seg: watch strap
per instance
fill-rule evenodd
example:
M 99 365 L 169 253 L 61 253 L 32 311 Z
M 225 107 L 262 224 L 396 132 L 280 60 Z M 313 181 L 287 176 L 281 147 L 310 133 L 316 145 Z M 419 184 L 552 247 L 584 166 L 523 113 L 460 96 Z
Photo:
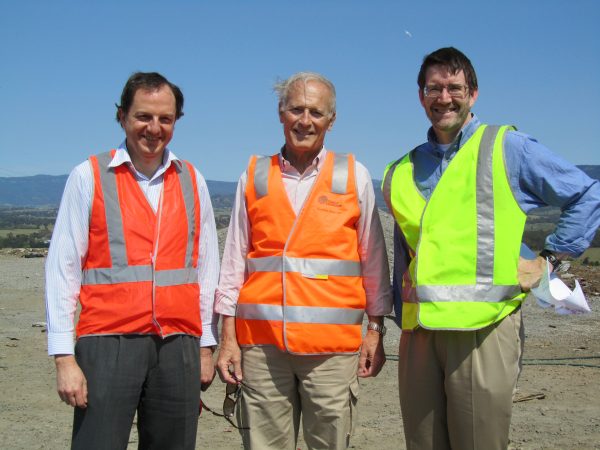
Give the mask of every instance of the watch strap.
M 375 322 L 369 322 L 366 329 L 375 331 L 381 334 L 381 336 L 385 336 L 387 329 L 382 323 L 381 325 Z
M 563 261 L 558 258 L 552 251 L 545 249 L 539 253 L 539 257 L 540 256 L 548 260 L 549 263 L 552 264 L 553 272 L 558 272 L 561 267 L 563 263 Z

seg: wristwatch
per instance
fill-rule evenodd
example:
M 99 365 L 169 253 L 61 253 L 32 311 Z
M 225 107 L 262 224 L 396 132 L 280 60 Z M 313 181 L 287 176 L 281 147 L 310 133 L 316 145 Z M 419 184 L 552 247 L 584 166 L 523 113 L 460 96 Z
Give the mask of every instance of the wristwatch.
M 558 258 L 552 251 L 545 249 L 539 253 L 539 257 L 540 256 L 549 261 L 553 268 L 552 272 L 558 272 L 561 267 L 563 263 L 563 261 L 559 259 Z
M 383 324 L 379 324 L 375 322 L 369 322 L 366 329 L 375 331 L 381 334 L 381 336 L 385 336 L 387 329 Z

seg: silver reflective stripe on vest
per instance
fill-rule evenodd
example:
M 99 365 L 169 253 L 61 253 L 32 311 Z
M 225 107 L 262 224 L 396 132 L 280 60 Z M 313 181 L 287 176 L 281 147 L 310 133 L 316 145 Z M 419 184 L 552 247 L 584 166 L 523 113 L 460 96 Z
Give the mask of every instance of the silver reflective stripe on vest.
M 133 282 L 152 281 L 152 267 L 149 265 L 145 265 L 141 266 L 131 266 L 107 268 L 95 268 L 83 270 L 82 285 L 96 285 L 120 283 Z
M 340 260 L 330 259 L 304 258 L 273 256 L 268 257 L 256 258 L 247 258 L 247 265 L 248 273 L 259 272 L 298 272 L 308 276 L 320 275 L 343 276 L 361 276 L 361 263 L 357 261 Z
M 476 177 L 477 235 L 477 258 L 476 285 L 491 286 L 493 283 L 494 253 L 494 235 L 495 231 L 494 220 L 493 166 L 493 155 L 494 143 L 500 127 L 498 126 L 487 126 L 484 131 L 479 147 Z
M 100 268 L 83 270 L 82 285 L 97 285 L 136 282 L 152 282 L 152 266 L 147 265 L 141 266 L 132 266 L 112 268 Z M 192 267 L 191 268 L 164 270 L 157 270 L 155 273 L 155 285 L 159 287 L 173 286 L 177 285 L 198 283 L 198 273 L 196 269 Z
M 108 165 L 112 159 L 110 152 L 106 152 L 97 156 L 101 183 L 101 187 L 104 199 L 107 228 L 109 245 L 112 267 L 126 267 L 128 263 L 127 259 L 122 218 L 117 188 L 116 176 L 114 172 L 114 168 L 109 168 Z
M 346 194 L 347 190 L 348 170 L 348 160 L 349 158 L 347 154 L 333 153 L 334 160 L 331 190 L 333 193 L 340 194 Z
M 196 223 L 195 218 L 195 191 L 188 165 L 184 162 L 182 162 L 179 178 L 185 206 L 188 225 L 188 240 L 186 248 L 185 266 L 190 268 L 193 264 L 192 257 L 193 255 L 195 228 Z
M 268 178 L 269 170 L 271 162 L 271 157 L 265 156 L 258 156 L 256 162 L 254 174 L 254 187 L 257 200 L 268 194 Z
M 432 286 L 417 286 L 416 290 L 420 302 L 470 302 L 474 301 L 481 302 L 495 302 L 509 300 L 520 294 L 521 291 L 519 286 L 503 285 L 491 286 L 493 285 L 448 285 L 446 286 L 438 285 Z
M 384 199 L 388 207 L 389 212 L 393 215 L 394 210 L 392 204 L 391 196 L 392 196 L 391 192 L 391 188 L 393 176 L 396 168 L 404 158 L 401 158 L 396 161 L 393 164 L 388 170 L 386 174 L 385 178 L 383 182 L 382 191 Z
M 287 306 L 283 308 L 279 305 L 247 304 L 237 304 L 236 317 L 247 320 L 257 320 L 280 321 L 284 321 L 284 308 L 285 310 L 285 322 L 290 323 L 336 324 L 351 325 L 358 325 L 362 323 L 364 311 L 355 309 L 345 308 L 312 307 L 302 306 Z
M 156 286 L 161 287 L 198 283 L 198 270 L 193 267 L 189 267 L 189 268 L 162 270 L 155 271 L 155 282 Z

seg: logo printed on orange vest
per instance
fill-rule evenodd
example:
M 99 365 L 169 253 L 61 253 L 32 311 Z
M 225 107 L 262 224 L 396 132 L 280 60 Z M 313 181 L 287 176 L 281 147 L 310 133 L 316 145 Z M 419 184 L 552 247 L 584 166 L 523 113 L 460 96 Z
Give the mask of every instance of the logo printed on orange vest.
M 320 195 L 317 200 L 319 205 L 317 209 L 328 212 L 337 214 L 341 213 L 341 210 L 343 206 L 342 202 L 330 200 L 326 195 Z
M 323 205 L 340 208 L 341 208 L 343 203 L 330 200 L 326 195 L 322 195 L 318 198 L 318 202 L 322 205 Z

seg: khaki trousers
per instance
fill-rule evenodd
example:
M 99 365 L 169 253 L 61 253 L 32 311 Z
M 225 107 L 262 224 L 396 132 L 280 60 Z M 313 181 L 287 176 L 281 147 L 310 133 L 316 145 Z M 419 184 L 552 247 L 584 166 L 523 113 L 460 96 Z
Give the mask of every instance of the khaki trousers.
M 477 331 L 433 331 L 420 328 L 408 333 L 402 333 L 399 352 L 399 382 L 400 400 L 407 446 L 408 450 L 443 449 L 467 450 L 471 449 L 490 450 L 507 448 L 512 406 L 512 398 L 520 370 L 524 332 L 520 308 L 500 322 Z
M 274 449 L 279 450 L 295 450 L 301 416 L 305 441 L 309 449 L 347 449 L 355 420 L 358 388 L 357 371 L 358 355 L 324 355 L 320 356 L 294 355 L 284 352 L 273 346 L 242 347 L 242 364 L 244 385 L 243 393 L 238 410 L 238 418 L 240 425 L 251 429 L 241 431 L 245 449 L 256 450 Z

